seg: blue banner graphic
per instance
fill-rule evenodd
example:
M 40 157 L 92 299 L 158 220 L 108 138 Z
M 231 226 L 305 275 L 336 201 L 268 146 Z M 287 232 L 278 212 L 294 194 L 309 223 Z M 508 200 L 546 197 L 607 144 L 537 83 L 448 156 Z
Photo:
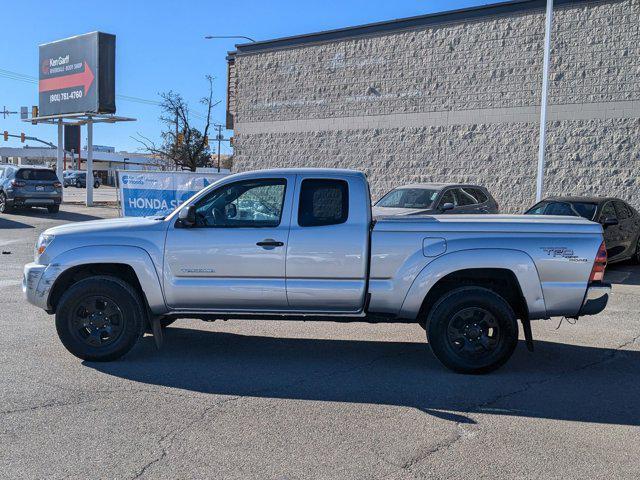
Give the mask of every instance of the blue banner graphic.
M 122 216 L 144 216 L 165 215 L 171 212 L 183 202 L 202 189 L 226 176 L 226 174 L 189 172 L 172 172 L 152 171 L 148 172 L 132 171 L 118 171 L 119 189 Z

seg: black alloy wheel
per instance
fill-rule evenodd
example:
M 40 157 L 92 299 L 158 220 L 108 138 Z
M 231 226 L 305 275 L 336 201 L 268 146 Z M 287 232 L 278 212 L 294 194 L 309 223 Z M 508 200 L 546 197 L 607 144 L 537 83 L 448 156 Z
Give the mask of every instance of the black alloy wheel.
M 459 356 L 470 359 L 480 359 L 490 356 L 496 349 L 501 339 L 501 329 L 499 324 L 495 317 L 491 312 L 479 307 L 469 307 L 461 310 L 454 314 L 448 322 L 447 331 L 447 338 L 449 345 Z
M 118 339 L 122 332 L 124 323 L 122 311 L 118 305 L 110 298 L 100 295 L 94 295 L 82 299 L 77 304 L 68 320 L 70 324 L 69 329 L 75 339 L 92 347 L 103 347 L 113 343 Z

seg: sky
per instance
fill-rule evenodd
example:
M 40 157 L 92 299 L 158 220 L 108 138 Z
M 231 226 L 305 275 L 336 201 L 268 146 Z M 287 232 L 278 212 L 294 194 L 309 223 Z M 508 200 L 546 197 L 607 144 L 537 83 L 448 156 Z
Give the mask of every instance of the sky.
M 207 92 L 206 74 L 215 76 L 214 99 L 222 102 L 214 109 L 213 122 L 225 124 L 226 54 L 242 41 L 233 39 L 205 40 L 204 35 L 243 35 L 259 40 L 264 40 L 490 3 L 471 0 L 341 0 L 277 0 L 208 1 L 202 0 L 164 1 L 118 0 L 81 2 L 63 0 L 47 1 L 20 0 L 3 9 L 0 37 L 0 108 L 19 112 L 21 106 L 37 105 L 37 85 L 28 79 L 38 76 L 38 44 L 98 30 L 116 35 L 116 94 L 138 98 L 144 101 L 116 100 L 117 115 L 133 117 L 138 121 L 94 126 L 94 144 L 112 146 L 118 151 L 138 151 L 142 146 L 132 138 L 139 134 L 158 140 L 162 127 L 158 119 L 161 110 L 153 102 L 158 102 L 160 92 L 174 91 L 182 94 L 194 111 L 204 111 L 198 102 Z M 34 125 L 19 121 L 19 115 L 10 115 L 5 119 L 0 114 L 0 131 L 38 137 L 56 144 L 58 131 L 54 125 Z M 21 147 L 20 139 L 14 139 L 4 142 L 0 136 L 0 146 Z M 231 147 L 225 146 L 222 151 L 229 153 Z M 81 134 L 85 145 L 86 129 Z M 194 118 L 195 127 L 203 126 Z

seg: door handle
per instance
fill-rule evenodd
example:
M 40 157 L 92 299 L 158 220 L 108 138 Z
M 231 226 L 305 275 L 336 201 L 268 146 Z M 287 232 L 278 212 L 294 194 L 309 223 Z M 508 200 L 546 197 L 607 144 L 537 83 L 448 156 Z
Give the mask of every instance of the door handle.
M 279 247 L 284 246 L 284 243 L 280 241 L 276 241 L 272 239 L 266 239 L 264 240 L 256 243 L 257 246 L 264 247 Z

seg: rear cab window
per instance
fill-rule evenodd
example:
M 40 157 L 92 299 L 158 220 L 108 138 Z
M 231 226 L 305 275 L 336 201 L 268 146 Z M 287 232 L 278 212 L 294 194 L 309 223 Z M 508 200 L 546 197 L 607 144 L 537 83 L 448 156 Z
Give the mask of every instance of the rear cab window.
M 298 224 L 302 227 L 308 227 L 334 225 L 344 223 L 348 220 L 349 198 L 348 184 L 345 180 L 331 179 L 304 179 L 301 184 L 298 212 Z

